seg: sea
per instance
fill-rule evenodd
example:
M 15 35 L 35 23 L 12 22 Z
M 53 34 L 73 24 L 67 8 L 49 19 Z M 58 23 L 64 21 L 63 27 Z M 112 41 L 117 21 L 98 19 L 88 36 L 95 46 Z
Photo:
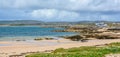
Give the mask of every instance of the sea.
M 77 33 L 71 32 L 54 32 L 54 30 L 63 30 L 66 28 L 51 28 L 53 27 L 49 28 L 37 26 L 1 26 L 0 29 L 0 41 L 5 41 L 18 40 L 34 40 L 36 38 L 52 37 L 65 36 L 73 35 Z

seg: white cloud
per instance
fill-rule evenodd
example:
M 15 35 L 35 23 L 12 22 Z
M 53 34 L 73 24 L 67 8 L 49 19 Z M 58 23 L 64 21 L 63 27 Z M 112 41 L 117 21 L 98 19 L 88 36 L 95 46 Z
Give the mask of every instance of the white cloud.
M 57 15 L 57 10 L 53 9 L 41 9 L 39 10 L 35 10 L 30 14 L 34 17 L 37 18 L 51 18 L 55 17 L 56 13 Z
M 43 19 L 41 18 L 46 19 L 50 19 L 51 20 L 56 19 L 62 21 L 64 21 L 69 20 L 67 19 L 72 20 L 73 20 L 77 18 L 79 18 L 79 13 L 66 11 L 62 10 L 50 9 L 40 9 L 38 10 L 34 10 L 31 14 L 34 18 L 38 18 Z M 66 19 L 66 20 L 65 20 L 65 19 Z
M 28 19 L 30 18 L 44 20 L 42 19 L 47 20 L 58 20 L 65 21 L 63 20 L 67 21 L 68 20 L 73 21 L 77 20 L 75 21 L 82 20 L 92 20 L 90 19 L 94 20 L 98 19 L 101 20 L 99 19 L 106 20 L 111 20 L 118 19 L 120 14 L 116 12 L 120 12 L 120 0 L 0 0 L 0 9 L 2 13 L 0 13 L 1 16 L 0 17 L 5 18 L 10 18 L 10 17 L 4 17 L 1 15 L 7 16 L 13 16 L 11 19 L 14 17 L 14 18 L 18 19 L 18 17 L 20 18 L 24 18 Z M 8 12 L 11 10 L 13 10 L 12 12 Z M 103 13 L 106 12 L 107 12 L 107 14 Z M 110 15 L 112 14 L 114 13 L 114 15 Z M 30 14 L 30 15 L 28 14 L 29 12 Z M 6 10 L 7 8 L 7 12 Z M 15 11 L 16 10 L 18 11 Z M 18 14 L 15 14 L 16 13 Z M 25 17 L 26 16 L 28 17 Z
M 20 9 L 18 8 L 22 9 L 26 9 L 26 8 L 31 9 L 35 9 L 38 8 L 36 9 L 43 8 L 51 8 L 58 9 L 73 10 L 90 10 L 94 11 L 94 10 L 98 11 L 109 10 L 120 10 L 120 0 L 1 0 L 0 3 L 0 9 L 1 7 L 4 8 L 15 8 Z

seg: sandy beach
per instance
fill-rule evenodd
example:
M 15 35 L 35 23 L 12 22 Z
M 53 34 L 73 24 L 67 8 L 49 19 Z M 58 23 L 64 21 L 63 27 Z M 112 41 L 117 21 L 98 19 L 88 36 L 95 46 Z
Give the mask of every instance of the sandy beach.
M 73 41 L 72 41 L 65 39 L 61 39 L 57 40 L 48 40 L 34 41 L 30 40 L 32 41 L 0 41 L 0 57 L 9 57 L 11 55 L 20 55 L 22 53 L 39 52 L 43 52 L 48 51 L 49 53 L 50 50 L 54 50 L 58 48 L 70 48 L 75 47 L 86 46 L 90 46 L 101 45 L 108 44 L 114 42 L 120 42 L 120 39 L 111 39 L 97 40 L 99 39 L 88 40 L 88 42 L 83 42 L 77 41 L 79 42 Z M 24 57 L 23 55 L 22 57 Z

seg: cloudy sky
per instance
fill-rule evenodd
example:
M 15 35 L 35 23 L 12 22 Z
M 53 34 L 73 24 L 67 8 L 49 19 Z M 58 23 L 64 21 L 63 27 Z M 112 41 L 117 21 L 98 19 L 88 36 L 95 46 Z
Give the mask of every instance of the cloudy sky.
M 111 21 L 120 21 L 120 0 L 0 0 L 0 20 L 33 20 L 50 21 L 81 21 L 86 20 L 91 21 L 100 20 L 104 21 L 102 20 Z

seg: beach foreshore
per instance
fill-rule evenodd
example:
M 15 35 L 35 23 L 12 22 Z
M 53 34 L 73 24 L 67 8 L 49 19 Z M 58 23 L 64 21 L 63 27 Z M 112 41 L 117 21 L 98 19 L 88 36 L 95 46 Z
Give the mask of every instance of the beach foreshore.
M 56 40 L 48 40 L 34 41 L 0 41 L 0 57 L 9 57 L 11 55 L 19 55 L 23 53 L 27 53 L 38 52 L 47 52 L 48 50 L 48 52 L 52 50 L 54 50 L 58 48 L 65 48 L 65 49 L 74 47 L 87 46 L 98 46 L 108 44 L 114 42 L 120 42 L 120 39 L 104 39 L 100 40 L 96 39 L 88 40 L 88 42 L 73 41 L 71 41 L 67 39 L 60 39 Z

